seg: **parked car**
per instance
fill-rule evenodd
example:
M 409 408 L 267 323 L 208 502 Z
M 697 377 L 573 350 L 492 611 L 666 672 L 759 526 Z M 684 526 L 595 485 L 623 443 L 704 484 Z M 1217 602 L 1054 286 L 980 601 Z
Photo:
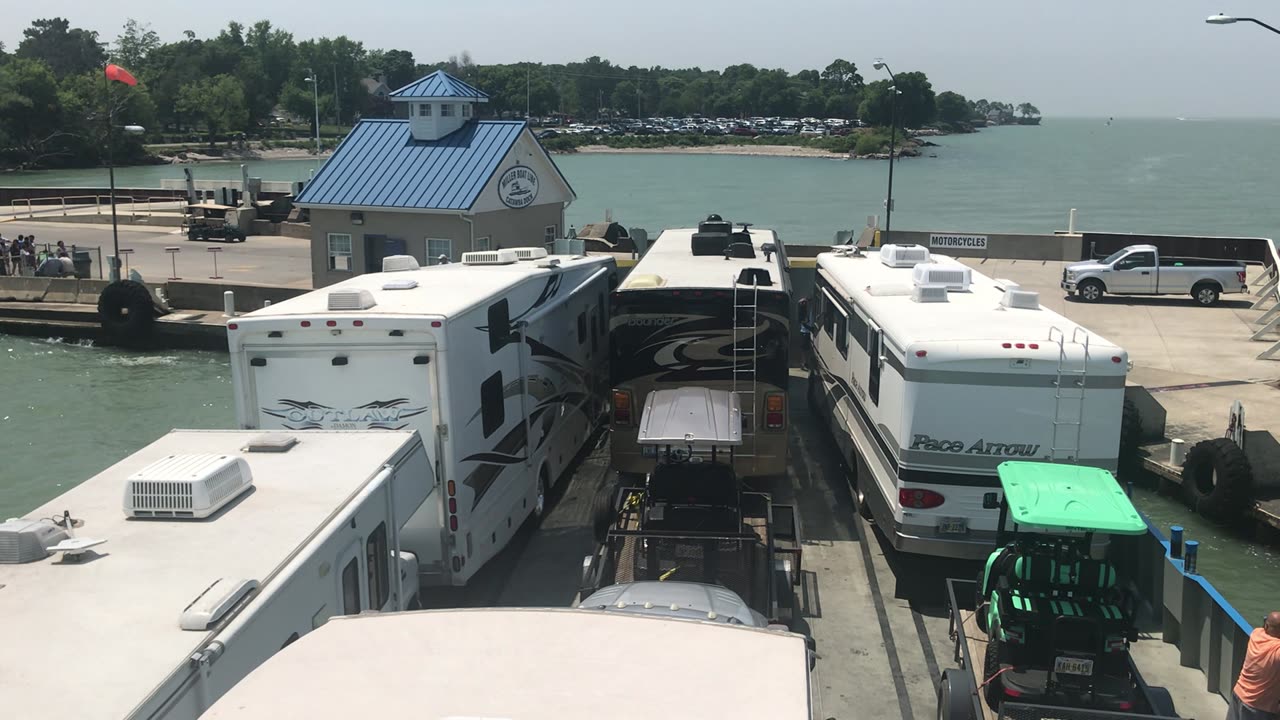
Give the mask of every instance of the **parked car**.
M 1067 293 L 1076 293 L 1085 302 L 1098 302 L 1105 293 L 1139 295 L 1189 294 L 1202 306 L 1215 305 L 1222 293 L 1248 293 L 1245 265 L 1237 261 L 1163 256 L 1154 245 L 1131 245 L 1101 260 L 1072 263 L 1064 268 L 1060 285 Z
M 535 135 L 539 139 L 549 139 L 554 138 L 559 136 L 561 134 L 559 132 L 553 129 L 545 129 Z

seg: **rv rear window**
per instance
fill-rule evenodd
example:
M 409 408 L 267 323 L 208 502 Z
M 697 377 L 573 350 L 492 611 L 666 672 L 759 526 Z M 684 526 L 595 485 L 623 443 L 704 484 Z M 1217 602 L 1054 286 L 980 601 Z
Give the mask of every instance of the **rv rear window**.
M 507 299 L 502 299 L 489 306 L 487 321 L 490 353 L 495 353 L 509 342 L 510 332 L 509 305 Z
M 370 609 L 381 610 L 388 600 L 390 593 L 389 560 L 389 551 L 387 537 L 386 523 L 382 522 L 372 531 L 366 541 L 366 565 L 368 576 L 368 585 L 370 597 Z
M 502 373 L 498 370 L 481 384 L 481 408 L 483 432 L 486 439 L 505 424 L 505 405 L 503 395 Z
M 361 610 L 359 579 L 359 557 L 353 557 L 343 570 L 341 577 L 343 600 L 343 613 L 347 615 L 358 614 Z

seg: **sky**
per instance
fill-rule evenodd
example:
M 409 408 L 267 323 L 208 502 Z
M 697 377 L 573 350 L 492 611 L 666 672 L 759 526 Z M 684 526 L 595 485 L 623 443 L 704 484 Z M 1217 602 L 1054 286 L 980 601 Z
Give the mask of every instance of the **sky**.
M 303 4 L 240 0 L 197 3 L 160 3 L 153 0 L 43 0 L 35 13 L 11 0 L 0 29 L 0 41 L 12 52 L 32 18 L 61 16 L 112 41 L 127 17 L 150 23 L 166 43 L 189 29 L 201 37 L 212 37 L 232 18 L 246 25 L 263 18 L 294 34 L 295 40 L 345 34 L 368 48 L 409 49 L 419 62 L 434 62 L 465 50 L 480 64 L 524 61 L 569 62 L 596 55 L 620 65 L 719 68 L 740 63 L 790 70 L 820 69 L 837 56 L 855 62 L 866 79 L 878 79 L 870 63 L 882 56 L 894 71 L 924 70 L 936 91 L 953 90 L 969 97 L 1035 103 L 1046 116 L 1213 117 L 1280 117 L 1280 95 L 1269 81 L 1280 62 L 1280 37 L 1250 22 L 1216 27 L 1203 19 L 1219 12 L 1241 17 L 1250 16 L 1280 26 L 1280 6 L 1271 0 L 1074 0 L 1068 3 L 1043 0 L 791 0 L 765 3 L 758 0 L 472 0 L 419 2 L 308 0 Z

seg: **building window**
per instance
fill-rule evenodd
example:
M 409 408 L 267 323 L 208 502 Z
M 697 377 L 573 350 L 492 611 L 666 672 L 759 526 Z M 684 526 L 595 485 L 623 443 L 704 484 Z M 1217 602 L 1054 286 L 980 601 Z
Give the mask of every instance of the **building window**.
M 386 523 L 382 522 L 375 528 L 366 540 L 366 564 L 370 597 L 370 609 L 381 610 L 390 598 L 389 553 Z
M 473 242 L 473 251 L 486 251 L 490 250 L 490 236 L 483 236 L 485 237 L 475 238 Z
M 557 238 L 557 225 L 549 225 L 544 228 L 544 243 L 553 243 Z
M 472 107 L 469 103 L 465 103 L 461 105 L 461 111 L 462 117 L 466 118 L 471 116 L 472 112 Z
M 445 103 L 440 105 L 440 117 L 451 117 L 454 115 L 453 106 L 452 104 Z
M 329 233 L 327 237 L 328 261 L 329 270 L 350 272 L 352 268 L 352 238 L 351 234 Z
M 343 570 L 341 576 L 343 603 L 343 615 L 357 614 L 362 610 L 360 594 L 358 557 L 353 557 Z
M 498 370 L 481 384 L 481 409 L 483 435 L 487 438 L 503 426 L 505 419 L 505 405 L 503 394 L 502 373 Z
M 418 113 L 419 117 L 432 117 L 432 107 L 430 103 L 423 103 L 418 105 Z
M 445 260 L 452 260 L 452 241 L 448 239 L 426 238 L 427 250 L 427 261 L 428 265 L 433 265 L 440 264 L 442 255 Z

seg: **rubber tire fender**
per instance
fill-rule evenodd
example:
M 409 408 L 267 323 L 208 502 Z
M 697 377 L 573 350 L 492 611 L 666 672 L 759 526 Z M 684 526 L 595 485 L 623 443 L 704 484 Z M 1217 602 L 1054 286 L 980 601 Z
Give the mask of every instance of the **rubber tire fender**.
M 1120 474 L 1125 475 L 1130 475 L 1142 469 L 1142 463 L 1139 454 L 1139 449 L 1141 442 L 1141 418 L 1138 408 L 1134 402 L 1126 398 L 1123 402 L 1118 463 Z M 1128 477 L 1129 481 L 1134 477 Z
M 938 709 L 937 716 L 939 720 L 974 720 L 974 709 L 971 701 L 973 680 L 970 675 L 956 668 L 948 668 L 943 671 L 938 688 Z
M 1229 438 L 1215 438 L 1197 443 L 1188 452 L 1183 467 L 1183 485 L 1189 505 L 1200 514 L 1220 522 L 1231 522 L 1237 519 L 1247 508 L 1252 499 L 1253 481 L 1252 468 L 1244 451 Z M 1216 471 L 1216 481 L 1211 488 L 1204 487 L 1211 481 Z
M 132 280 L 120 280 L 111 283 L 105 287 L 99 297 L 97 306 L 100 323 L 105 335 L 113 341 L 124 344 L 139 343 L 149 338 L 153 331 L 156 313 L 153 298 L 145 286 Z

